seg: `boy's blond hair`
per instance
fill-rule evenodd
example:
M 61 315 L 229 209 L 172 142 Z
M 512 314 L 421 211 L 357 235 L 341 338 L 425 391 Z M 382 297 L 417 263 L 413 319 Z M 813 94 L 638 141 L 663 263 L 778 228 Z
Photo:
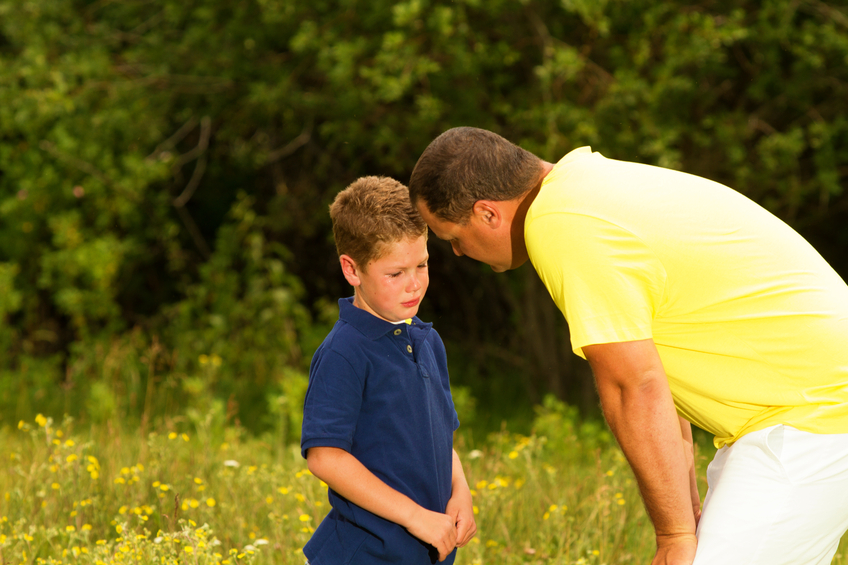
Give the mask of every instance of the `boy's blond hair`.
M 409 200 L 409 192 L 405 185 L 389 177 L 368 176 L 359 178 L 338 194 L 330 207 L 334 238 L 338 254 L 350 256 L 363 271 L 369 262 L 380 258 L 386 245 L 407 239 L 414 239 L 427 235 L 427 225 Z

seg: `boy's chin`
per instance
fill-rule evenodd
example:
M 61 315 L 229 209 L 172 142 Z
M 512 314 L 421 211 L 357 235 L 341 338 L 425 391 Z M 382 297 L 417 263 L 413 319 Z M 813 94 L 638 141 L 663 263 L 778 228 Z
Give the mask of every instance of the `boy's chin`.
M 416 316 L 419 308 L 419 304 L 415 306 L 410 308 L 405 309 L 405 315 L 402 319 L 402 320 L 406 320 L 415 316 Z

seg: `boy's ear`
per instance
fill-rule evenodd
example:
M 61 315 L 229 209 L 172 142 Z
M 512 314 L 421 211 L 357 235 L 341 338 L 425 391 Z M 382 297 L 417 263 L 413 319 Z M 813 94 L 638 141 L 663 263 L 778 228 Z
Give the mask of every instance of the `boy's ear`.
M 345 254 L 341 254 L 339 259 L 343 274 L 348 283 L 355 287 L 359 286 L 361 283 L 360 276 L 361 270 L 355 261 L 349 256 Z
M 503 211 L 501 210 L 500 203 L 496 201 L 486 200 L 477 200 L 472 207 L 472 215 L 486 226 L 495 229 L 499 228 L 503 220 Z

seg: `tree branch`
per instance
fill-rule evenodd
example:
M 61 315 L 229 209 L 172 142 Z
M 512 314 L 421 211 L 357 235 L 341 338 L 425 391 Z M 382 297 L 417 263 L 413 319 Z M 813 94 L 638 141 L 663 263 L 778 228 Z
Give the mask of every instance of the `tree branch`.
M 205 260 L 211 256 L 211 251 L 198 227 L 189 213 L 184 207 L 175 207 L 181 219 L 188 230 L 197 248 Z
M 208 116 L 204 116 L 201 120 L 201 127 L 200 138 L 196 147 L 188 152 L 178 157 L 173 167 L 176 171 L 177 170 L 187 163 L 201 156 L 207 149 L 211 131 L 211 120 Z
M 270 152 L 266 160 L 266 164 L 269 164 L 293 154 L 298 149 L 310 141 L 312 129 L 312 123 L 310 122 L 303 131 L 303 132 L 284 146 Z
M 182 208 L 193 195 L 205 171 L 207 160 L 206 153 L 211 132 L 211 119 L 206 115 L 201 121 L 201 132 L 198 144 L 195 148 L 179 158 L 176 168 L 180 167 L 190 158 L 198 158 L 198 162 L 190 179 L 189 182 L 181 194 L 173 201 L 173 205 L 178 208 Z
M 197 124 L 197 119 L 192 117 L 170 137 L 166 140 L 158 145 L 146 159 L 149 160 L 155 158 L 161 154 L 162 152 L 172 148 L 188 134 Z

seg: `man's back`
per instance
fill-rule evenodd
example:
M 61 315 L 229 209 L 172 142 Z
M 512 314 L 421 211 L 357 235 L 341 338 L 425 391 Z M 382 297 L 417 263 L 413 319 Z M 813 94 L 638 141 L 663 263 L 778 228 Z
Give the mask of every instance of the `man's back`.
M 716 434 L 718 444 L 731 442 L 747 432 L 781 423 L 819 433 L 848 433 L 848 287 L 808 243 L 784 223 L 753 202 L 723 185 L 676 171 L 607 159 L 584 148 L 568 154 L 549 174 L 526 216 L 525 237 L 531 261 L 569 322 L 575 353 L 585 345 L 652 338 L 661 356 L 678 409 L 688 420 Z

